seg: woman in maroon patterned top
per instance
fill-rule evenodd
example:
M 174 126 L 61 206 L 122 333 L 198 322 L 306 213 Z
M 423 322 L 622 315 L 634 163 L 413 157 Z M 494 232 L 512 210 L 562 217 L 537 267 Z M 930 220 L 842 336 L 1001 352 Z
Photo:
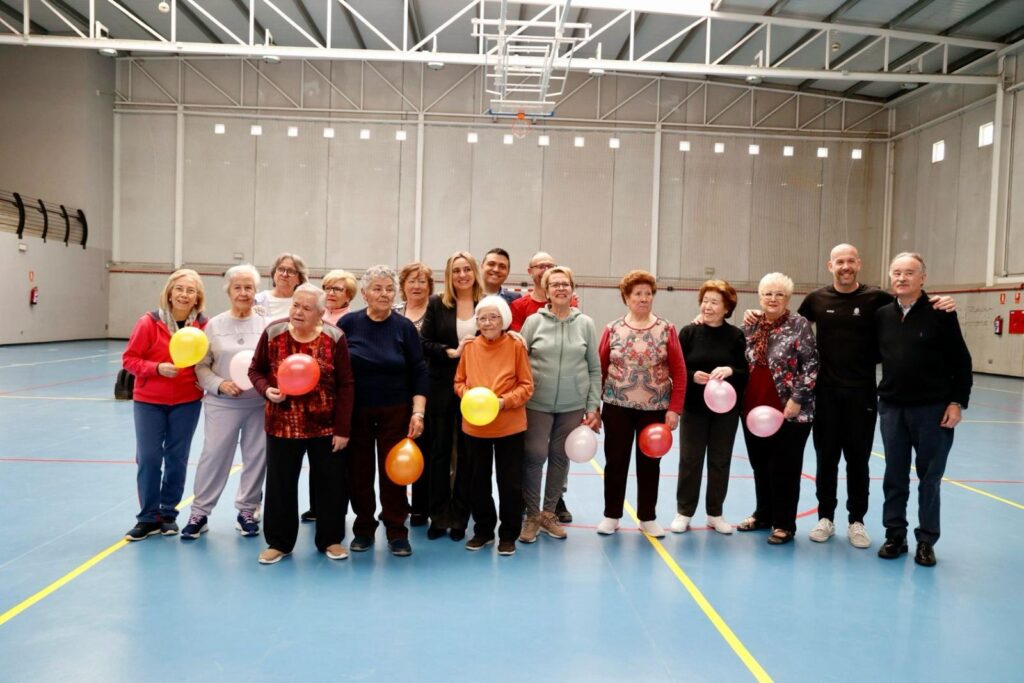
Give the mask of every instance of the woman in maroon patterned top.
M 261 564 L 274 564 L 292 551 L 299 530 L 297 486 L 304 452 L 309 454 L 310 476 L 318 502 L 315 539 L 316 547 L 331 559 L 345 559 L 348 554 L 343 544 L 347 492 L 344 457 L 338 453 L 348 445 L 353 404 L 353 381 L 346 339 L 341 329 L 321 322 L 325 307 L 325 293 L 314 285 L 304 284 L 295 289 L 288 319 L 271 323 L 261 337 L 248 373 L 257 391 L 266 398 L 267 466 L 266 506 L 264 514 L 264 531 L 268 546 L 258 557 Z M 296 353 L 311 355 L 320 367 L 320 381 L 310 392 L 298 396 L 286 396 L 277 387 L 277 370 L 283 360 Z
M 641 430 L 649 424 L 664 423 L 671 431 L 676 429 L 683 406 L 686 381 L 686 368 L 677 332 L 671 323 L 653 314 L 652 307 L 657 287 L 655 277 L 646 271 L 634 270 L 625 275 L 619 285 L 622 299 L 629 309 L 625 316 L 607 325 L 599 345 L 603 384 L 602 399 L 604 404 L 602 415 L 606 431 L 604 448 L 606 460 L 604 483 L 604 519 L 596 527 L 599 534 L 613 534 L 618 528 L 623 509 L 631 452 Z M 654 537 L 664 537 L 665 531 L 656 521 L 656 508 L 660 470 L 660 459 L 641 456 L 638 443 L 636 472 L 638 493 L 637 514 L 642 532 Z

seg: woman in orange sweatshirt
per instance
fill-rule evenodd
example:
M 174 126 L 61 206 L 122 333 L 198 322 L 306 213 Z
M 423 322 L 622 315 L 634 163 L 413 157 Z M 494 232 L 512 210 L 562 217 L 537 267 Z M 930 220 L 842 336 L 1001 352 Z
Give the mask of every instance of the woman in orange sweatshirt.
M 513 319 L 508 304 L 500 296 L 492 295 L 483 298 L 476 306 L 476 319 L 480 334 L 464 347 L 456 373 L 454 383 L 455 393 L 461 398 L 470 388 L 487 387 L 499 397 L 499 414 L 488 425 L 476 426 L 463 419 L 462 428 L 466 438 L 470 468 L 471 512 L 475 522 L 473 537 L 466 544 L 467 550 L 475 551 L 493 543 L 498 518 L 491 492 L 492 457 L 496 467 L 500 515 L 498 554 L 507 556 L 515 554 L 515 542 L 521 531 L 523 503 L 521 485 L 521 471 L 524 448 L 524 436 L 527 425 L 525 405 L 533 392 L 533 381 L 525 346 L 505 332 Z

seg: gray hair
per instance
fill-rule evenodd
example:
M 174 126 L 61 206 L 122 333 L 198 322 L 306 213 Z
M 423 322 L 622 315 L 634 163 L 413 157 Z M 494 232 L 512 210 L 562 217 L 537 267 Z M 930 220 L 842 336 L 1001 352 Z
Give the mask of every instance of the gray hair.
M 318 311 L 322 314 L 326 309 L 326 296 L 324 291 L 318 287 L 310 283 L 306 282 L 296 287 L 293 293 L 293 298 L 301 293 L 306 293 L 314 295 L 316 299 L 316 304 Z
M 261 277 L 258 271 L 253 265 L 247 263 L 233 266 L 226 271 L 224 275 L 225 284 L 224 288 L 226 292 L 229 290 L 232 280 L 245 276 L 249 277 L 257 289 L 259 288 Z
M 773 272 L 765 275 L 760 280 L 757 291 L 759 295 L 763 294 L 766 289 L 773 285 L 781 286 L 787 297 L 792 295 L 794 288 L 794 283 L 792 279 L 783 273 L 777 272 Z
M 927 271 L 925 262 L 922 256 L 916 252 L 901 252 L 893 258 L 890 264 L 890 270 L 892 269 L 892 265 L 898 260 L 902 258 L 911 258 L 919 262 L 922 274 L 925 274 Z
M 368 267 L 364 272 L 360 280 L 360 289 L 366 290 L 374 280 L 383 278 L 390 279 L 394 285 L 396 292 L 399 288 L 398 281 L 398 276 L 394 269 L 387 265 L 380 264 Z

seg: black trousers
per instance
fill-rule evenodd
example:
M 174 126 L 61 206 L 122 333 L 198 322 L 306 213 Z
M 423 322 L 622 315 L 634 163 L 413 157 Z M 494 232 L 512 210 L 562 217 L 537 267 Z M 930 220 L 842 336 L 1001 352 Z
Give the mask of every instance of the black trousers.
M 760 522 L 769 522 L 773 528 L 795 533 L 797 508 L 799 500 L 801 474 L 804 449 L 811 430 L 811 423 L 800 423 L 786 420 L 776 434 L 766 438 L 755 436 L 744 426 L 744 434 L 747 450 L 754 475 L 756 498 L 756 507 L 753 517 Z
M 346 450 L 332 453 L 331 436 L 297 439 L 281 438 L 267 434 L 266 508 L 263 517 L 263 531 L 269 547 L 287 553 L 293 551 L 299 527 L 298 494 L 297 489 L 304 453 L 309 455 L 310 475 L 318 501 L 315 541 L 318 550 L 323 551 L 330 545 L 340 543 L 345 536 L 345 504 L 347 500 L 346 463 Z
M 471 463 L 466 454 L 465 440 L 461 428 L 461 415 L 459 411 L 459 399 L 451 389 L 447 392 L 432 391 L 428 406 L 432 437 L 429 459 L 429 511 L 432 526 L 466 529 L 470 514 L 470 485 Z
M 470 478 L 470 492 L 471 510 L 474 521 L 474 535 L 486 538 L 493 538 L 500 517 L 499 540 L 515 540 L 521 533 L 523 505 L 521 478 L 525 438 L 525 431 L 508 436 L 493 438 L 482 438 L 465 435 L 467 456 L 472 463 Z M 492 495 L 492 459 L 494 463 L 499 500 L 497 513 Z
M 721 516 L 729 482 L 732 454 L 740 411 L 736 408 L 726 413 L 683 411 L 680 422 L 680 451 L 679 474 L 677 485 L 677 512 L 688 517 L 694 517 L 699 499 L 705 457 L 707 453 L 708 482 L 705 497 L 705 508 L 708 516 Z
M 352 419 L 352 436 L 346 451 L 347 471 L 351 504 L 356 516 L 353 526 L 354 535 L 372 538 L 377 530 L 375 476 L 379 468 L 379 486 L 381 506 L 381 519 L 384 523 L 388 541 L 409 537 L 405 522 L 410 511 L 406 488 L 391 481 L 385 472 L 385 459 L 392 447 L 407 436 L 412 407 L 407 403 L 393 406 L 377 407 L 355 407 Z
M 605 403 L 602 409 L 602 417 L 606 430 L 604 449 L 606 459 L 604 481 L 604 517 L 621 520 L 631 455 L 636 442 L 637 514 L 641 522 L 655 520 L 660 474 L 660 458 L 652 458 L 642 454 L 639 448 L 638 439 L 640 431 L 649 424 L 664 422 L 665 411 L 650 411 L 627 408 Z
M 874 387 L 858 388 L 819 386 L 817 388 L 813 438 L 817 461 L 816 486 L 819 519 L 835 520 L 837 501 L 837 477 L 840 458 L 846 456 L 848 522 L 863 522 L 868 508 L 869 488 L 869 465 L 877 415 L 877 397 Z
M 426 516 L 430 514 L 430 497 L 431 461 L 431 439 L 430 420 L 425 417 L 423 433 L 414 440 L 416 444 L 420 449 L 424 460 L 424 469 L 422 475 L 411 485 L 411 514 Z

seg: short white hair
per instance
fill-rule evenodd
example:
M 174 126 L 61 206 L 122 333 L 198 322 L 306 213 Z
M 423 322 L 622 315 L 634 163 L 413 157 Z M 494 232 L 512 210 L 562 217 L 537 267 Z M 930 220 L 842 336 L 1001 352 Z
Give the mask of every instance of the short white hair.
M 512 320 L 512 314 L 509 306 L 505 299 L 498 295 L 488 295 L 481 299 L 476 306 L 475 311 L 476 315 L 479 316 L 480 311 L 485 308 L 493 307 L 497 309 L 502 319 L 502 329 L 507 330 L 511 324 Z
M 399 289 L 398 276 L 394 269 L 387 265 L 373 265 L 366 269 L 360 279 L 360 289 L 365 290 L 377 279 L 390 279 L 395 287 L 396 291 Z
M 904 258 L 911 258 L 917 261 L 920 265 L 922 274 L 927 273 L 925 262 L 921 254 L 914 252 L 901 252 L 894 257 L 890 264 L 890 271 L 897 260 Z
M 758 286 L 758 294 L 761 295 L 771 286 L 778 286 L 782 288 L 787 297 L 792 295 L 794 288 L 794 283 L 792 279 L 783 273 L 777 272 L 765 274 L 761 279 Z
M 326 295 L 324 291 L 318 287 L 308 282 L 306 282 L 296 287 L 293 293 L 293 299 L 298 295 L 303 293 L 312 294 L 315 298 L 318 311 L 322 314 L 326 309 Z
M 243 277 L 247 277 L 251 279 L 255 287 L 258 289 L 261 281 L 261 277 L 257 269 L 251 264 L 246 263 L 233 266 L 226 271 L 224 277 L 225 283 L 224 288 L 226 293 L 230 288 L 231 282 L 235 279 Z

